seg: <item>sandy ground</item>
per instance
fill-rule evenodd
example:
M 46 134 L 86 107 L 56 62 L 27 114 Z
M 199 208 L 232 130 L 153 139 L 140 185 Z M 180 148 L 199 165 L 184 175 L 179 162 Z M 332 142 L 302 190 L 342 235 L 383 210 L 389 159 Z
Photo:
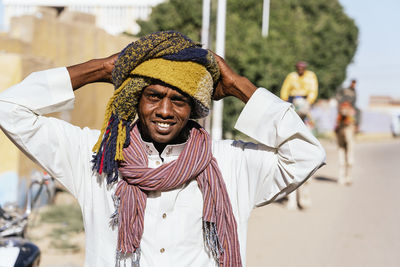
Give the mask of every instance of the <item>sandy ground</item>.
M 73 233 L 63 237 L 70 244 L 75 245 L 78 249 L 71 250 L 69 249 L 60 249 L 54 247 L 54 242 L 61 241 L 51 237 L 51 233 L 55 227 L 59 229 L 60 225 L 40 222 L 40 214 L 31 220 L 28 233 L 29 237 L 41 250 L 41 260 L 40 267 L 79 267 L 84 265 L 85 253 L 85 235 L 83 232 L 79 233 Z M 55 200 L 55 205 L 75 205 L 79 207 L 78 202 L 68 193 L 62 192 L 57 194 Z M 43 208 L 39 213 L 44 212 Z
M 327 152 L 327 165 L 321 168 L 314 177 L 310 186 L 313 204 L 311 208 L 303 211 L 287 211 L 283 205 L 277 203 L 254 210 L 250 220 L 247 253 L 247 266 L 308 267 L 396 267 L 400 266 L 400 195 L 398 191 L 400 187 L 400 139 L 395 140 L 361 141 L 356 145 L 356 162 L 354 170 L 355 180 L 353 186 L 339 186 L 336 182 L 338 170 L 336 147 L 334 143 L 323 142 L 324 146 Z
M 381 267 L 400 267 L 400 195 L 397 190 L 400 186 L 400 140 L 389 139 L 381 140 L 361 139 L 356 146 L 356 165 L 354 169 L 355 180 L 353 186 L 339 186 L 336 182 L 338 168 L 336 146 L 333 142 L 326 141 L 322 142 L 327 152 L 327 165 L 321 168 L 314 176 L 310 186 L 313 204 L 311 208 L 305 210 L 287 211 L 283 204 L 276 203 L 254 210 L 250 219 L 249 228 L 247 254 L 247 266 L 306 267 Z M 81 244 L 82 250 L 78 253 L 71 253 L 67 251 L 59 251 L 46 244 L 46 240 L 38 240 L 38 244 L 42 250 L 42 267 L 72 267 L 83 266 L 84 258 L 84 234 L 73 237 Z

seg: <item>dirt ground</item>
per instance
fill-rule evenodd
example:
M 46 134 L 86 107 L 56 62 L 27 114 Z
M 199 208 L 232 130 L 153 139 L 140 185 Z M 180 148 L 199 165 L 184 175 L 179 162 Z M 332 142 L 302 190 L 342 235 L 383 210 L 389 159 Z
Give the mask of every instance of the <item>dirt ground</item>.
M 355 180 L 352 186 L 340 186 L 336 183 L 338 168 L 336 145 L 331 142 L 323 142 L 327 155 L 327 165 L 321 168 L 314 177 L 310 185 L 313 204 L 310 209 L 299 211 L 287 211 L 283 205 L 277 203 L 254 210 L 249 223 L 249 229 L 247 253 L 247 266 L 306 267 L 400 267 L 400 211 L 400 195 L 397 190 L 400 186 L 400 139 L 376 139 L 362 139 L 357 143 L 355 152 L 356 160 L 354 171 Z
M 79 209 L 79 206 L 75 199 L 69 193 L 61 192 L 62 193 L 57 193 L 54 205 L 40 210 L 38 214 L 34 215 L 33 220 L 31 220 L 30 227 L 28 232 L 29 238 L 41 249 L 41 267 L 79 267 L 84 265 L 85 253 L 85 235 L 83 231 L 75 233 L 55 231 L 65 228 L 68 221 L 64 222 L 61 220 L 57 223 L 53 223 L 43 222 L 41 218 L 48 210 L 55 210 L 64 207 Z
M 336 146 L 333 141 L 322 141 L 327 153 L 327 165 L 321 168 L 314 176 L 310 185 L 312 200 L 312 207 L 306 210 L 288 211 L 282 203 L 275 203 L 254 210 L 250 219 L 247 252 L 247 266 L 306 267 L 377 267 L 381 266 L 390 267 L 400 267 L 400 211 L 400 195 L 397 191 L 400 186 L 400 139 L 359 139 L 356 148 L 356 165 L 354 169 L 355 182 L 350 186 L 340 186 L 336 183 L 338 168 Z M 51 229 L 52 225 L 41 225 L 34 228 L 32 232 L 33 238 L 42 250 L 42 267 L 72 267 L 83 266 L 84 258 L 84 233 L 79 233 L 68 237 L 72 243 L 79 246 L 79 250 L 62 250 L 54 248 L 48 238 L 48 234 Z M 64 196 L 61 202 L 71 201 L 68 197 Z

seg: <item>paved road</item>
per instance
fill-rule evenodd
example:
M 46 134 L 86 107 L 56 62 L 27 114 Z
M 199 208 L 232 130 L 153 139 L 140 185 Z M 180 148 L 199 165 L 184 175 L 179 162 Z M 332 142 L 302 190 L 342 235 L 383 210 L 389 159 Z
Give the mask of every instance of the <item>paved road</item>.
M 252 267 L 264 266 L 285 267 L 396 267 L 400 267 L 400 140 L 358 143 L 356 147 L 356 165 L 354 169 L 355 180 L 353 186 L 339 186 L 336 182 L 338 164 L 335 144 L 331 143 L 324 144 L 327 154 L 327 165 L 320 169 L 316 174 L 310 186 L 313 200 L 313 205 L 310 209 L 302 211 L 288 211 L 280 204 L 276 203 L 254 210 L 249 225 L 247 257 L 247 266 Z

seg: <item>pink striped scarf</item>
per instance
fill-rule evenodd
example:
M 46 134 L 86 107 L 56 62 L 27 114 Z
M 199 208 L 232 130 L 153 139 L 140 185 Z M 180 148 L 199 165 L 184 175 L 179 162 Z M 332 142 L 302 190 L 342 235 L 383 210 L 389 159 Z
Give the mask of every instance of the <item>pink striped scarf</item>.
M 130 145 L 124 149 L 125 164 L 118 169 L 123 177 L 118 183 L 115 196 L 118 201 L 118 255 L 134 255 L 133 263 L 138 266 L 140 255 L 140 242 L 143 233 L 144 215 L 147 197 L 146 191 L 164 191 L 176 188 L 191 180 L 196 179 L 203 196 L 203 228 L 206 244 L 221 267 L 226 266 L 233 267 L 242 266 L 236 224 L 227 190 L 215 158 L 212 156 L 210 136 L 201 126 L 190 120 L 187 125 L 191 127 L 189 140 L 177 160 L 153 169 L 148 167 L 148 158 L 142 143 L 137 125 L 131 130 Z

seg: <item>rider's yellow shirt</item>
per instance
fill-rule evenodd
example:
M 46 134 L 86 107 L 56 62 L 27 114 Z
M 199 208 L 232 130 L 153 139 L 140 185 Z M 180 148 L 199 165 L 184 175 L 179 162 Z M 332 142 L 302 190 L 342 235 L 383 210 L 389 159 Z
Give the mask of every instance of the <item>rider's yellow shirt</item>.
M 317 78 L 314 72 L 306 70 L 301 77 L 297 72 L 293 72 L 288 74 L 282 86 L 281 91 L 281 99 L 288 101 L 290 96 L 305 96 L 310 104 L 314 103 L 317 97 L 318 93 L 318 83 Z

